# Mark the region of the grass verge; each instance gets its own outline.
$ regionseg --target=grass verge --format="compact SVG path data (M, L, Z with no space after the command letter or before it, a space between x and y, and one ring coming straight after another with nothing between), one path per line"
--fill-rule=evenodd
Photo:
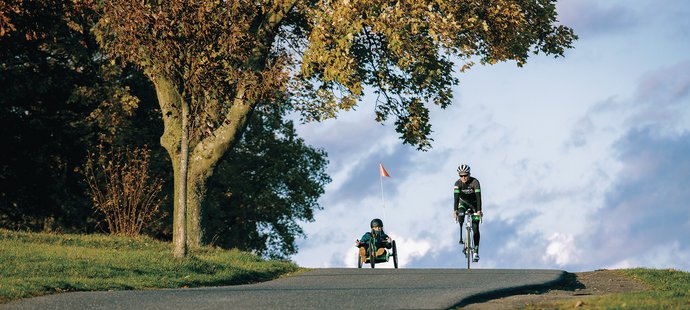
M647 291L630 293L610 294L590 297L577 304L577 307L583 309L620 309L624 308L637 309L690 309L690 273L673 269L656 269L637 268L631 269L612 270L615 272L639 281L648 285L651 289ZM573 309L573 301L561 301L554 304L549 304L549 309ZM538 304L534 308L541 309Z
M266 261L253 254L236 250L226 250L209 247L193 249L187 258L176 259L172 255L172 244L158 241L145 237L131 238L102 235L71 235L18 232L0 229L0 302L60 292L75 291L118 290L190 287L246 284L270 280L301 270L296 264L286 261Z

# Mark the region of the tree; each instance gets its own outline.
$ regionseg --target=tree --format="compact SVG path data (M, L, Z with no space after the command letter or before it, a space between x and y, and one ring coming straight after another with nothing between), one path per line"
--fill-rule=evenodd
M73 170L80 166L85 154L88 132L83 121L92 105L84 105L75 95L75 89L100 80L97 73L101 64L84 60L90 58L89 46L97 47L95 40L85 41L83 36L72 28L80 27L82 21L67 14L68 8L63 1L55 0L39 1L1 1L0 6L0 90L0 122L4 125L0 135L6 150L0 153L0 225L25 229L42 229L49 230L59 227L70 229L81 226L89 217L88 200L79 193L83 191L79 184L80 175Z
M0 227L78 232L91 232L104 217L93 211L85 192L84 179L76 170L83 165L86 153L99 151L99 144L104 143L106 148L139 148L145 145L156 145L163 128L154 87L141 72L129 66L120 68L102 54L89 30L96 21L92 12L67 0L0 1L0 15L12 24L0 36L0 83L5 86L0 88L0 118L6 126L0 134L9 151L0 153ZM314 210L319 208L316 200L329 180L325 172L325 153L306 146L295 134L292 123L283 119L286 109L274 104L266 104L251 117L248 129L233 152L228 152L219 162L218 173L210 180L208 208L209 216L204 219L204 224L215 245L253 251L266 256L283 258L296 252L294 239L303 233L296 221L312 221ZM172 200L167 200L160 213L143 228L146 234L163 239L171 238L171 221L167 215L172 211ZM164 177L167 185L172 183L169 158L163 149L153 147L151 151L151 177ZM166 194L172 197L172 186L166 186ZM239 179L227 177L236 173L243 176ZM9 4L12 10L5 10L4 4Z
M156 96L149 81L130 66L123 68L104 57L89 29L96 23L94 12L83 6L75 7L70 0L17 0L13 1L0 1L0 97L0 121L3 125L0 137L8 151L0 152L0 226L36 230L58 230L76 232L91 232L96 221L88 197L84 195L83 176L78 172L89 151L95 151L99 143L114 145L139 145L155 143L162 129L161 118L147 119L136 114L143 98L146 103ZM142 127L154 128L156 139L150 140L151 132L143 133ZM127 138L134 136L136 130L136 139Z
M297 137L292 121L284 120L283 116L286 111L280 111L278 106L264 107L252 115L247 128L237 146L226 153L220 161L213 176L209 179L204 226L210 241L215 245L227 248L231 247L253 252L271 258L285 258L298 252L295 242L297 236L303 236L303 232L297 221L313 221L314 210L320 208L316 201L323 192L325 184L331 181L325 170L327 165L326 154L322 151L313 149L305 145L304 141Z
M155 86L165 127L161 140L172 161L175 180L174 244L176 257L186 255L186 244L197 245L202 241L201 208L207 182L220 158L235 144L246 126L248 118L260 102L275 102L286 93L289 105L299 111L307 121L335 117L338 111L352 109L363 95L365 86L371 87L377 95L376 120L382 122L394 116L396 129L403 141L420 149L429 149L431 129L427 107L435 104L445 109L451 102L451 88L459 82L453 77L454 59L460 59L462 72L472 66L474 57L487 64L514 59L521 67L532 52L561 56L576 37L571 29L556 24L555 0L497 0L483 1L399 0L395 1L365 0L304 1L290 0L171 1L113 0L97 4L101 18L95 30L100 44L108 54L140 66Z

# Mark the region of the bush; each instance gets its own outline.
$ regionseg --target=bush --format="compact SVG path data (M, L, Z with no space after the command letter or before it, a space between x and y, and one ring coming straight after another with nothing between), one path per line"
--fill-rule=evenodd
M138 236L142 229L157 212L164 199L160 195L164 181L157 177L151 178L149 174L150 156L150 151L147 146L140 148L112 148L106 151L101 145L98 155L90 153L87 158L83 171L95 209L102 214L111 234L129 236Z

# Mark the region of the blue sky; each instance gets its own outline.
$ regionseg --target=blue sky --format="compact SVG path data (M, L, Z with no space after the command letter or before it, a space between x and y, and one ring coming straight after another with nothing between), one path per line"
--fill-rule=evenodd
M481 181L485 216L482 225L481 259L477 268L551 268L580 271L608 268L648 267L690 270L690 100L690 2L683 0L632 1L562 0L558 2L559 21L574 28L580 38L563 59L536 55L521 69L512 62L474 68L458 76L461 84L455 88L453 105L444 110L431 107L433 149L423 153L401 143L392 124L375 123L372 100L366 96L355 111L341 113L337 119L298 126L298 132L311 146L327 150L330 162L328 172L334 180L319 201L324 209L316 213L314 222L302 224L308 237L297 242L301 251L292 259L304 267L355 267L356 259L355 241L368 229L369 221L375 217L383 218L386 232L397 241L401 267L431 268L462 267L462 259L457 244L459 229L452 219L452 188L457 176L455 168L462 163L471 164L473 175ZM383 198L378 170L381 161L392 177L383 179Z

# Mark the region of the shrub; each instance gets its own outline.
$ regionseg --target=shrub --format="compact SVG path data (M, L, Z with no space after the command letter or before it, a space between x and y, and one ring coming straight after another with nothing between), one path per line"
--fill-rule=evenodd
M102 214L111 234L130 236L138 236L142 229L157 212L164 199L160 195L163 184L163 179L156 177L151 178L149 174L150 156L150 151L147 146L141 148L117 147L106 150L100 145L98 154L90 153L87 158L83 171L95 209Z

